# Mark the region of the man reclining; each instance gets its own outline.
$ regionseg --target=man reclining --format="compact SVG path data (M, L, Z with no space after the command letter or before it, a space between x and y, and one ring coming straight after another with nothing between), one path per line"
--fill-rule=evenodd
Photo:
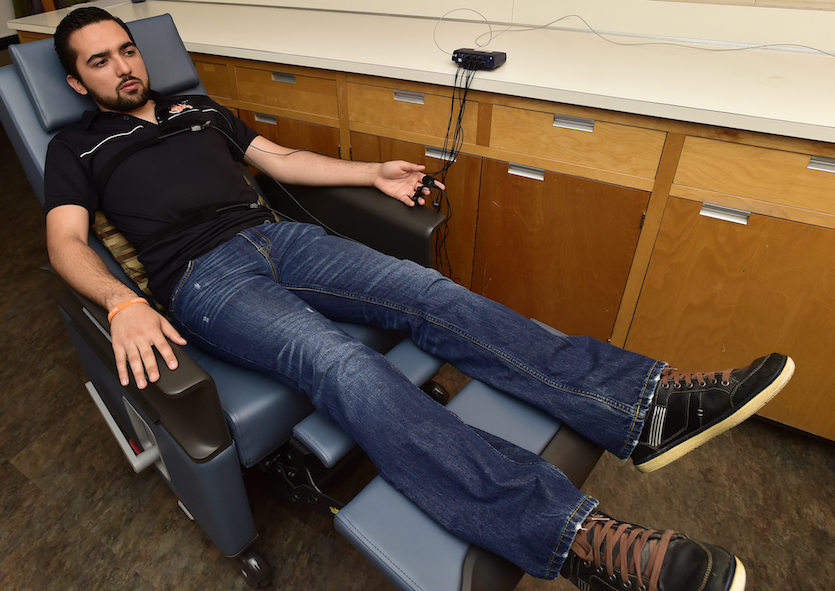
M54 43L70 84L79 94L92 96L99 108L57 135L49 147L46 168L46 220L49 255L55 269L78 291L108 309L118 376L125 386L132 375L139 389L160 378L154 348L172 370L178 365L167 339L182 345L188 340L220 358L259 371L307 394L317 409L350 434L376 464L379 474L454 535L504 556L535 577L555 578L560 572L583 589L611 589L600 572L635 589L737 591L745 588L745 570L734 554L676 533L656 531L613 520L597 511L598 502L577 490L560 471L534 454L467 425L424 394L378 354L335 328L331 321L363 323L406 331L420 348L449 361L465 373L543 409L622 460L629 458L644 473L660 468L753 414L789 381L795 366L787 356L771 354L742 369L683 375L664 364L586 337L557 337L495 302L482 298L431 270L389 257L309 225L275 221L244 180L237 163L252 164L282 183L321 185L372 185L410 206L423 177L423 167L405 162L356 163L284 148L256 134L223 107L204 96L168 97L153 93L141 55L125 25L101 9L84 7L71 12L58 27ZM100 209L139 250L157 300L166 306L172 323L111 275L86 243L94 212ZM208 220L189 212L213 213Z

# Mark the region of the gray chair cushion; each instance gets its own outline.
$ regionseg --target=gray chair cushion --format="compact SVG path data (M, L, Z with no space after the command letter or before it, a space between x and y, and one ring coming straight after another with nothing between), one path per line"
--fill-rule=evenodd
M446 531L400 493L378 476L335 516L335 528L401 591L458 591L461 587L463 567L470 546ZM474 380L452 399L447 408L458 415L465 423L491 433L536 453L541 453L560 428L562 423L530 405Z

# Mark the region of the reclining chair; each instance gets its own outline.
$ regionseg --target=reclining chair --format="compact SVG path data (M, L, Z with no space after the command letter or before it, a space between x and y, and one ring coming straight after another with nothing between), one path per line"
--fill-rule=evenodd
M253 372L221 362L192 347L175 350L181 366L174 372L161 365L162 378L145 390L121 386L116 376L105 311L67 287L59 297L59 310L89 380L87 387L136 472L153 465L179 499L179 504L226 556L235 558L251 586L267 585L271 567L252 546L257 534L242 477L243 471L260 469L282 484L288 498L334 516L336 528L399 589L448 590L513 590L522 571L494 555L455 539L378 476L345 506L321 492L314 476L333 468L355 445L348 436L315 412L307 397ZM57 131L80 118L94 103L71 90L49 40L10 47L13 64L0 69L0 118L38 198L43 202L43 176L47 144ZM593 467L602 452L550 416L473 380L448 404L464 421L546 456L579 486ZM405 232L416 237L405 252L392 252L431 265L431 234L444 217L428 208L410 209L365 189L312 190L299 188L290 190L318 218L333 214L326 222L342 232L381 237L385 232L367 230L369 217L386 228L395 245L403 245ZM155 89L166 94L206 94L169 15L134 22L129 25L146 62ZM428 382L442 364L399 334L343 324L345 330L383 353L418 385ZM89 242L116 275L135 288L113 256L92 233ZM365 212L352 211L358 202ZM386 251L387 244L371 245Z

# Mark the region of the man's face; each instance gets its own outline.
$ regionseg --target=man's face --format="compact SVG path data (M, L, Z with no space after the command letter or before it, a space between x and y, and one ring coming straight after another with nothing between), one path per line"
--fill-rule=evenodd
M113 21L104 21L80 28L70 36L70 44L78 54L76 63L80 80L71 75L67 77L69 84L82 95L90 95L102 110L108 111L129 112L139 109L147 103L150 89L148 76L143 59L128 35L119 24Z

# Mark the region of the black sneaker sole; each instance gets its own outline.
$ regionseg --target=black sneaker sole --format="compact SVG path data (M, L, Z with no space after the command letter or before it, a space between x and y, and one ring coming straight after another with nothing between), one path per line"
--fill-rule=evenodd
M643 473L653 472L680 458L713 438L738 425L750 417L781 391L785 385L789 382L795 371L795 365L791 357L786 357L786 362L781 372L768 386L733 413L724 419L701 432L697 433L674 446L655 456L651 456L639 464L635 464L637 469Z

